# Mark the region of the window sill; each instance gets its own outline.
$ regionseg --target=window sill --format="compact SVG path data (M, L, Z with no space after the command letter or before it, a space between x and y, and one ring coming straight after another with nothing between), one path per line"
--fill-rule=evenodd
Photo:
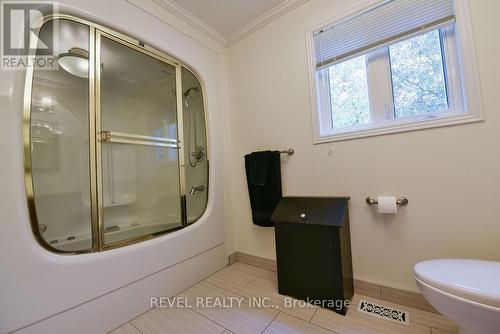
M355 130L336 134L321 136L316 135L313 143L317 144L340 141L377 136L396 133L413 131L432 128L469 123L480 122L484 120L483 117L466 113L465 115L459 115L412 122L400 122L396 124L382 127L359 130Z

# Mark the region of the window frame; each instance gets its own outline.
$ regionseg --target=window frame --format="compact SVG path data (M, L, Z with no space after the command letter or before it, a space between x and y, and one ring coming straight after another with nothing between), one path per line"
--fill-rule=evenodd
M374 49L365 53L367 60L367 76L370 104L370 118L380 120L375 123L333 130L330 132L324 131L326 119L328 129L333 129L332 117L329 103L330 95L327 72L328 68L317 71L314 56L313 34L318 30L364 12L381 2L378 0L372 0L333 18L325 23L314 26L306 30L306 37L309 75L310 99L313 128L313 143L315 144L360 138L460 124L484 121L477 63L469 9L469 0L455 0L455 23L452 28L444 26L433 27L415 34L402 37L400 41L440 28L440 36L442 43L442 48L449 106L448 112L439 111L411 117L387 120L384 115L387 109L393 111L392 82L388 47ZM379 85L380 79L385 76L384 81L389 80L390 84ZM372 77L378 72L376 85ZM322 80L323 86L317 85ZM391 105L387 106L389 100Z

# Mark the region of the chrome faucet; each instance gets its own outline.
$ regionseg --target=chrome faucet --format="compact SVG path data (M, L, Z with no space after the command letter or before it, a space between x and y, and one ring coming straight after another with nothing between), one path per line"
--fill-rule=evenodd
M199 185L197 186L192 186L190 191L189 194L192 195L196 193L196 192L200 192L204 191L205 187L203 185Z

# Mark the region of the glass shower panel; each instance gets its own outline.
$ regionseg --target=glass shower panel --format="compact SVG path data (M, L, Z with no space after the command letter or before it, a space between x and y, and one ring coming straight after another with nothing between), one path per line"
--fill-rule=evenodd
M106 244L157 234L182 227L180 205L180 188L177 141L176 75L175 67L123 44L102 36L100 48L101 59L101 128L108 138L101 146L102 203L103 208L104 238Z
M206 208L208 196L208 186L209 164L207 154L207 141L205 113L202 87L200 82L192 72L183 67L182 70L182 86L184 103L183 107L184 129L184 153L186 169L186 184L187 194L186 198L187 216L188 224L195 222L201 217Z
M89 92L88 69L89 27L69 20L55 20L42 25L39 34L39 42L52 35L53 28L58 27L58 50L55 50L59 64L58 69L49 70L35 69L33 76L30 122L31 160L31 170L34 201L38 226L41 237L52 247L61 251L85 251L91 248L91 229L89 167ZM63 57L76 49L80 50L80 61L83 66L81 71L76 75L62 66L64 62Z

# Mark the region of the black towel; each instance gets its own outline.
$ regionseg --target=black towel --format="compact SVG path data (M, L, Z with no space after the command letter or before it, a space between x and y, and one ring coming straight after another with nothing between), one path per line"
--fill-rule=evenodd
M245 155L245 165L247 180L249 194L252 212L252 219L255 225L267 227L274 226L270 219L273 212L282 197L280 155L279 151L265 151L261 152L255 152Z

